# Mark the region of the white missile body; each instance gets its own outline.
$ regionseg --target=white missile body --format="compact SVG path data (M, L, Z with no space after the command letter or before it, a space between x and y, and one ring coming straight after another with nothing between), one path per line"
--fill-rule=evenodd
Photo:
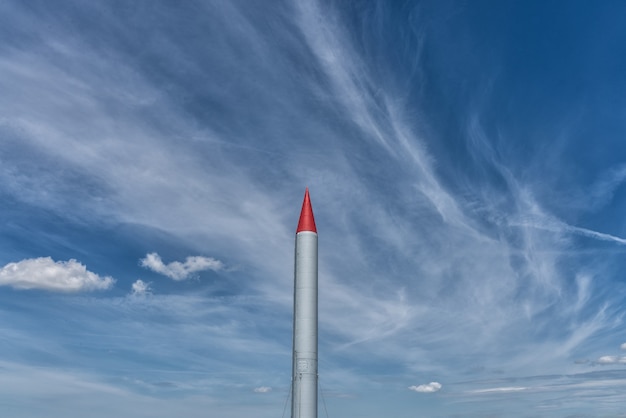
M318 262L318 237L307 187L296 233L295 250L294 297L293 348L292 381L292 418L317 418L318 358Z

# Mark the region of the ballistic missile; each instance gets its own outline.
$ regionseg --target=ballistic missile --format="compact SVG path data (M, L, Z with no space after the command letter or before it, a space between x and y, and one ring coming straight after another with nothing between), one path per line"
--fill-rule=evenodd
M317 418L318 356L318 237L308 189L306 188L301 212L296 232L295 247L294 297L293 344L292 362L291 418Z

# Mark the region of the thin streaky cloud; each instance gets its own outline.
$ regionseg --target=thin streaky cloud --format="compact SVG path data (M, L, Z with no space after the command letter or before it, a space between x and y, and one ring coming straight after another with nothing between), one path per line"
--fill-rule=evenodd
M525 391L529 389L530 388L524 387L498 387L496 388L492 388L476 390L475 390L470 393L478 394L482 394L503 393L512 393Z

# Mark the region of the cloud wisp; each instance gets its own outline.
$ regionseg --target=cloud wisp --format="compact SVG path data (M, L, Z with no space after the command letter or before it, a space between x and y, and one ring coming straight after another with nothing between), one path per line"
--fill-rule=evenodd
M39 289L53 292L74 293L99 290L106 290L111 288L115 282L113 278L108 276L102 277L95 273L88 271L85 265L73 259L55 262L51 257L40 257L42 258L27 259L17 262L9 263L0 269L0 285L13 287L15 289L24 290Z
M148 269L177 281L181 281L193 276L193 274L203 271L221 271L224 267L222 262L211 257L197 256L191 256L186 258L184 262L175 261L165 264L157 253L148 253L146 257L140 260L140 265Z
M480 389L478 390L472 391L472 393L477 394L482 394L505 393L513 393L520 392L528 390L528 388L526 387L516 387L510 386L512 387L500 387L484 389Z

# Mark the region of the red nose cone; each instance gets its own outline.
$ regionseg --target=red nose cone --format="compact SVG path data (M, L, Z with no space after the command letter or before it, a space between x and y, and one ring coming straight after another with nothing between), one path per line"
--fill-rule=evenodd
M307 231L318 233L317 232L313 212L310 200L308 188L306 188L305 193L304 199L300 216L296 233Z

